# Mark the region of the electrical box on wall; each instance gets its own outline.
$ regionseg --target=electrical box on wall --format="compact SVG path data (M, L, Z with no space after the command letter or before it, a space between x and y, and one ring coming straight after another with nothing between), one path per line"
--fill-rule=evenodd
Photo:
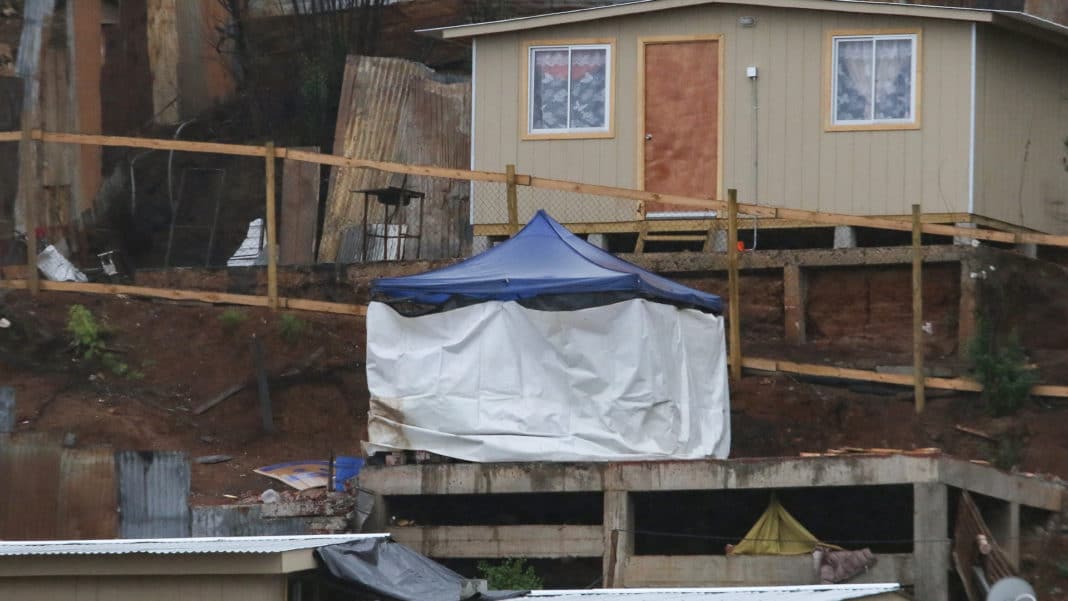
M758 77L758 70L756 66L748 66L746 69L746 75L748 78L755 79Z

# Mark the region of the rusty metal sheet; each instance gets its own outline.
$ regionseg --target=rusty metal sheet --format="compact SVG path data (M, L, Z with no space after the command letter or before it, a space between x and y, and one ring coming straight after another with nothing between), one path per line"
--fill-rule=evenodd
M52 539L60 537L57 525L59 465L62 448L55 438L39 433L11 435L6 442L0 443L0 480L3 484L0 494L0 539L28 540L33 539Z
M471 85L468 78L440 76L422 64L399 59L349 56L341 92L335 138L334 154L365 159L466 169L469 162ZM425 193L423 204L415 200L390 223L407 225L409 234L418 233L420 209L423 214L422 236L420 241L408 240L404 257L429 259L461 256L469 248L468 227L469 185L467 181L391 174L367 169L332 168L319 253L319 261L333 262L337 257L343 231L363 224L364 201L354 190L401 186ZM383 223L383 207L372 201L368 214L368 223Z
M108 448L89 449L65 449L60 456L59 471L57 530L59 537L65 539L109 539L118 536L118 491L113 449Z
M189 462L184 453L156 451L124 451L116 453L120 512L119 537L124 538L176 538L189 536L190 528L188 500L190 489L191 474Z

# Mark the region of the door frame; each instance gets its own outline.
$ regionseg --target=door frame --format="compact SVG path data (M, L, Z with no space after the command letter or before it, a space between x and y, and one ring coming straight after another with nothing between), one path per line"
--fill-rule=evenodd
M717 97L716 181L715 186L716 200L722 200L724 196L723 185L724 178L723 169L723 159L725 79L724 75L725 49L723 34L695 34L689 35L648 36L638 38L637 83L637 177L638 189L645 190L645 89L646 47L651 44L680 43L706 41L717 41L718 67ZM641 203L641 214L643 218L646 214L644 201Z

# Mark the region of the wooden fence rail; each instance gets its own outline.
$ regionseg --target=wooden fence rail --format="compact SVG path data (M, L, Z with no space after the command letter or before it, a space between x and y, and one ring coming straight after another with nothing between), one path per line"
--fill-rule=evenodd
M33 130L33 139L48 143L127 147L257 157L266 157L266 146L165 139L47 132ZM276 147L275 158L348 168L364 168L394 173L507 184L508 173L445 168L350 158L336 155ZM727 202L719 199L662 194L646 191L515 174L515 185L600 196L621 200L668 203L688 207L727 212ZM851 226L907 232L913 230L910 221L885 217L840 214L756 204L738 203L738 212L743 215L800 221L819 224ZM1013 244L1027 243L1068 248L1068 236L1023 232L1008 232L930 223L923 223L921 233ZM0 142L18 141L21 132L0 132Z

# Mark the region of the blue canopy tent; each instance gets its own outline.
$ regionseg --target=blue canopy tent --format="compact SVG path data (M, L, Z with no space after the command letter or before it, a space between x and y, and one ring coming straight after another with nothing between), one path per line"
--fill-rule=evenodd
M721 315L722 303L718 296L692 289L642 269L588 243L573 234L543 211L538 211L528 224L514 237L481 254L451 266L412 276L377 279L372 286L372 297L387 302L405 301L426 305L440 306L447 303L494 300L505 301L523 301L555 295L594 295L614 301L632 298L643 298Z
M477 256L451 266L417 275L375 280L367 316L367 379L371 394L366 451L423 450L468 461L614 461L727 457L730 445L730 422L724 329L720 298L670 281L617 258L579 239L540 210L518 235Z

